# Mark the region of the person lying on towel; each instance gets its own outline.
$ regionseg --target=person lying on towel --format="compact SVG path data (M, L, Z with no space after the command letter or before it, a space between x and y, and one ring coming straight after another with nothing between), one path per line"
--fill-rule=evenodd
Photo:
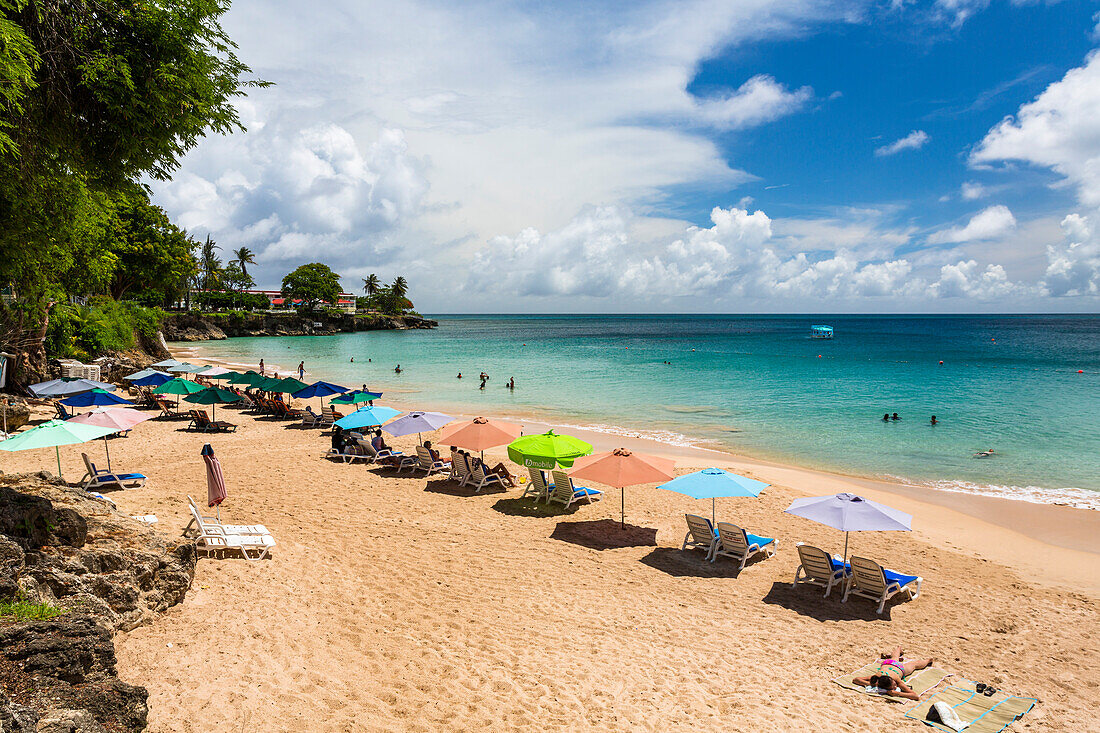
M916 693L904 682L903 678L912 674L916 671L932 666L933 662L932 658L921 660L903 660L903 648L899 645L892 651L881 654L878 664L878 669L871 675L864 677L855 677L852 683L864 687L871 686L876 687L881 691L889 694L914 700L919 700L921 696Z

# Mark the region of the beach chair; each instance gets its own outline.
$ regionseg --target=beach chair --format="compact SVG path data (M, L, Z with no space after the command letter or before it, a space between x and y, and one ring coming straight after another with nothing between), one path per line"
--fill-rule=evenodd
M161 411L161 418L173 420L176 419L182 419L190 416L189 413L184 413L178 412L172 404L162 398L155 398L155 404Z
M81 453L87 471L80 481L81 488L88 490L111 486L116 486L120 488L138 488L145 485L147 477L139 473L116 473L97 469L86 453Z
M191 421L186 429L190 430L194 429L203 432L234 432L238 425L223 421L211 421L205 410L189 410Z
M346 442L343 451L338 451L331 448L325 455L326 458L340 458L346 463L353 463L357 460L361 460L367 463L371 463L374 459L368 448L364 448L364 441L360 440ZM352 443L356 444L354 447Z
M547 484L544 472L540 469L528 467L530 480L523 493L522 498L530 496L534 496L536 501L541 499L546 500L554 488L554 484Z
M186 536L192 528L200 522L208 527L218 527L226 534L249 535L263 535L271 533L264 525L259 524L253 525L230 525L222 524L216 517L203 515L201 509L190 495L187 496L192 515L192 518L183 530Z
M749 559L762 554L767 558L775 555L777 543L775 539L755 535L748 533L741 527L731 523L719 522L716 527L718 534L717 542L711 554L711 562L715 561L719 556L728 557L740 562L738 571L743 570Z
M469 475L469 468L465 460L465 456L459 451L451 449L451 456L450 473L449 478L464 485Z
M691 514L685 514L688 529L682 544L682 550L693 549L705 549L706 557L709 561L718 542L718 535L710 520L702 516Z
M879 601L877 613L881 615L887 601L895 595L905 592L910 600L918 599L923 579L919 576L904 575L884 568L875 561L853 555L850 559L851 573L842 602L846 602L851 594Z
M65 408L60 402L56 402L55 406L57 413L59 419L63 420L67 420L71 418L72 414L68 412Z
M571 478L563 471L555 470L552 475L554 481L553 490L548 493L547 503L561 503L567 508L574 503L580 502L591 503L602 498L602 492L591 488L574 485Z
M800 564L796 570L794 581L790 587L795 588L799 582L826 587L824 597L828 597L833 587L843 587L851 572L851 566L842 560L831 556L820 548L800 542L795 545L800 558Z
M311 408L308 406L302 411L301 424L306 427L316 427L320 422L321 416L313 412Z
M492 485L504 486L502 478L498 475L494 473L486 473L484 465L481 461L475 461L467 458L469 473L466 483L474 487L475 493L479 493L482 489Z
M246 560L254 561L264 559L276 545L274 538L268 533L241 533L229 531L233 525L221 525L202 516L189 496L192 520L195 526L197 534L196 538L199 548L211 551L235 550L240 552Z
M413 470L419 469L425 471L425 476L450 470L450 463L441 459L434 459L428 449L422 445L416 447L417 461L413 466Z
M381 462L381 460L390 458L397 459L396 467L400 469L404 461L412 457L405 456L401 451L393 451L389 449L377 450L370 441L369 439L361 438L358 442L373 462ZM417 459L411 458L415 461Z

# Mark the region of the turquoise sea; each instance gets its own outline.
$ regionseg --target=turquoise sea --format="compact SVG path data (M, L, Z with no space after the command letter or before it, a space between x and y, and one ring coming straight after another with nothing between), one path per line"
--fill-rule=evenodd
M439 329L428 331L372 332L322 337L247 338L172 346L196 348L201 355L254 366L262 356L268 366L288 374L304 359L308 376L382 390L391 400L437 410L526 416L559 425L583 426L612 433L633 434L865 476L897 478L938 487L1100 508L1100 315L987 316L730 316L724 315L534 316L438 315ZM835 327L833 340L810 339L810 325L821 323ZM974 452L994 447L993 458L975 459ZM491 376L485 389L478 389L482 370ZM902 420L882 422L886 412L899 414ZM514 376L515 392L504 386Z

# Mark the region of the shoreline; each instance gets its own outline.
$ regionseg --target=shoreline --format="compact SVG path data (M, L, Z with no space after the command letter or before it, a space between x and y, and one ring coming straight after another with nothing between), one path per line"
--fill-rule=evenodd
M1100 511L1081 508L945 490L794 465L697 446L670 446L646 437L629 437L569 426L570 433L591 443L598 451L624 447L675 459L680 468L723 467L808 496L847 491L861 494L915 515L915 532L938 544L968 547L980 557L1018 568L1031 570L1039 582L1100 592L1100 579L1092 568L1100 551ZM198 356L192 346L169 346L174 357L200 363L246 366L208 355ZM560 425L542 420L521 418L527 433L531 427L541 432ZM405 404L399 399L385 401L396 409L424 408ZM485 454L505 459L504 450L492 449ZM485 415L507 419L517 418L489 410Z

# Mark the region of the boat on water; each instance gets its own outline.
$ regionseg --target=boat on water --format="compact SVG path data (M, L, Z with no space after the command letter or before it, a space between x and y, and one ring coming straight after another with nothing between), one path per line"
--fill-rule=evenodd
M832 339L834 336L834 331L831 326L823 325L811 325L811 337L817 339Z

